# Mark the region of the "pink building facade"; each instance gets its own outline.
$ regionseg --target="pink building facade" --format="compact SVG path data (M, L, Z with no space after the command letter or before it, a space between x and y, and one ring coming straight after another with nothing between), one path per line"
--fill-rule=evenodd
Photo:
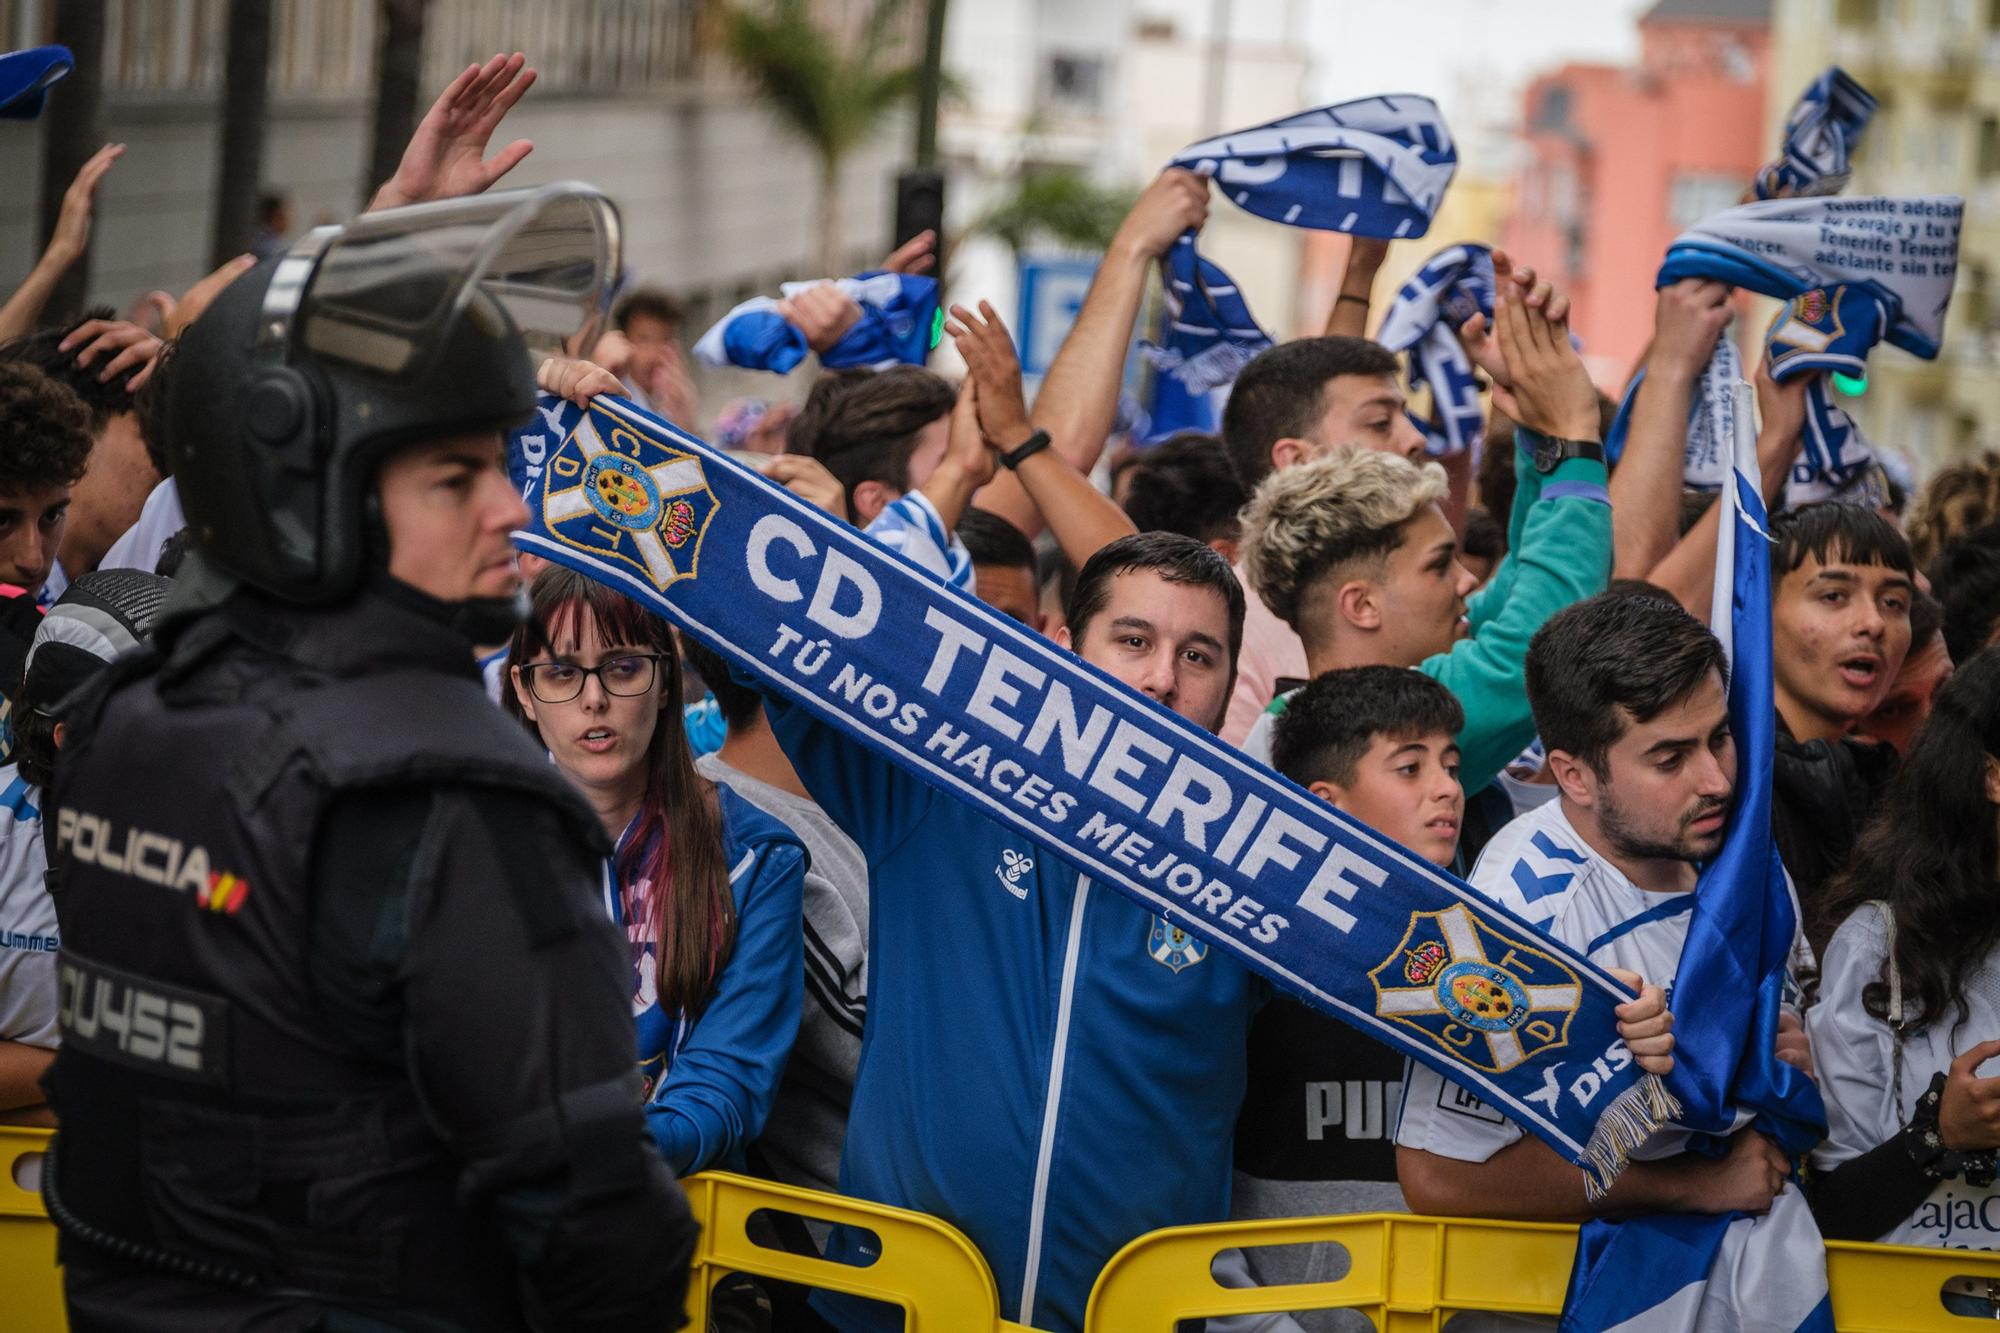
M1572 324L1599 386L1617 393L1642 353L1652 332L1652 280L1670 240L1693 221L1738 202L1776 142L1776 129L1764 123L1769 0L1662 0L1640 20L1642 54L1637 68L1571 64L1532 82L1524 96L1523 137L1527 150L1504 235L1507 251L1552 277L1573 296Z

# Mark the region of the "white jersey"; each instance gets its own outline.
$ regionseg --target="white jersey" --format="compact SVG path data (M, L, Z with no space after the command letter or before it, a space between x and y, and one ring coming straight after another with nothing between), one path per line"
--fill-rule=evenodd
M58 1046L56 958L59 942L56 912L43 875L47 868L39 808L41 794L20 777L15 765L0 767L0 1039L46 1048Z
M1694 892L1659 893L1642 890L1586 843L1569 822L1558 799L1510 821L1488 844L1469 880L1470 885L1602 966L1632 970L1651 983L1671 988L1694 900ZM1484 1162L1522 1137L1522 1128L1428 1067L1413 1063L1406 1079L1404 1101L1396 1135L1397 1144L1468 1162ZM1684 1137L1677 1131L1659 1135L1642 1156L1666 1155L1679 1150Z
M1960 1024L1955 1005L1940 1020L1904 1034L1899 1097L1894 1086L1895 1041L1885 1020L1868 1014L1861 997L1865 987L1882 979L1887 935L1879 910L1864 905L1841 924L1826 950L1818 999L1806 1018L1820 1089L1828 1114L1828 1139L1811 1155L1814 1168L1826 1171L1867 1152L1894 1136L1913 1116L1917 1100L1960 1053L2000 1033L2000 958L1990 955L1965 981L1968 1017ZM2000 1187L1974 1188L1957 1179L1939 1182L1911 1216L1876 1240L1888 1244L2000 1251ZM1989 1061L1976 1072L1983 1078L2000 1074L2000 1061Z
M131 568L156 573L164 544L187 525L175 480L170 476L160 481L148 496L134 525L114 543L99 563L99 569Z

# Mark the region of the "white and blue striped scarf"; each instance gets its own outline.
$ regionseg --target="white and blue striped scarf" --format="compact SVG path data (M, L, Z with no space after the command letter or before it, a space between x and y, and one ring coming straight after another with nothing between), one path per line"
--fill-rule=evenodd
M1437 424L1423 423L1432 456L1454 455L1470 450L1477 454L1483 431L1480 385L1475 368L1455 333L1474 313L1493 317L1494 281L1490 247L1468 242L1439 250L1399 289L1378 330L1376 340L1392 352L1409 352L1411 386L1427 385L1431 392Z
M1786 119L1784 139L1778 160L1759 170L1755 187L1757 198L1825 196L1841 192L1850 176L1850 158L1878 105L1875 97L1837 66L1827 69L1806 88Z

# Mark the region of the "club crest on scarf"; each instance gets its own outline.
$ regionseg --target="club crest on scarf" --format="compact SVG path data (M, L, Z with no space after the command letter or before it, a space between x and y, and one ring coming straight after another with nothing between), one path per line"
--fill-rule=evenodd
M1417 1031L1468 1065L1499 1074L1566 1042L1570 1019L1582 1000L1578 975L1553 956L1521 940L1506 937L1459 905L1441 911L1413 913L1405 936L1393 954L1368 973L1376 989L1376 1014Z
M543 521L552 537L579 550L628 565L661 591L680 579L696 577L702 540L720 505L698 457L653 443L644 446L632 431L614 418L593 408L546 464L546 485L540 496Z
M1163 917L1155 916L1152 920L1147 950L1153 959L1176 973L1202 961L1207 955L1208 946L1180 927L1172 924Z

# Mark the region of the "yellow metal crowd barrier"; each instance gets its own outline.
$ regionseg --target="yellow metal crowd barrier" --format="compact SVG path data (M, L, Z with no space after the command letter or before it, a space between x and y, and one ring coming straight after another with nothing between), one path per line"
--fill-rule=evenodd
M1140 1237L1118 1253L1098 1278L1087 1313L1087 1333L1170 1333L1179 1319L1344 1307L1362 1312L1385 1333L1440 1329L1452 1314L1485 1310L1549 1316L1559 1312L1575 1242L1574 1227L1372 1214L1319 1219L1277 1220L1166 1229ZM997 1288L983 1257L960 1232L935 1217L723 1173L703 1173L683 1182L702 1227L689 1294L689 1328L705 1329L711 1290L728 1273L745 1273L868 1297L903 1308L908 1333L1034 1333L1000 1317ZM2000 1279L2000 1252L1942 1251L1835 1242L1826 1247L1834 1322L1845 1333L1960 1333L1982 1322L1944 1311L1938 1293L1948 1278ZM5 1327L38 1333L60 1333L64 1326L53 1232L33 1184L47 1131L0 1127L0 1290L6 1290ZM1350 1258L1346 1274L1334 1282L1244 1289L1223 1288L1210 1276L1213 1259L1223 1250L1303 1243L1340 1245ZM770 1247L755 1238L766 1230L752 1220L765 1211L866 1228L880 1240L880 1254L869 1266L856 1267Z
M1575 1226L1369 1214L1319 1219L1281 1220L1163 1229L1138 1238L1114 1256L1096 1281L1087 1314L1086 1333L1171 1333L1177 1319L1337 1308L1358 1309L1386 1333L1440 1330L1451 1316L1463 1312L1560 1313L1576 1240ZM1841 1333L1958 1333L1994 1322L1950 1314L1941 1305L1940 1289L1952 1277L2000 1281L2000 1252L1944 1251L1831 1241L1826 1247L1833 1320ZM1216 1255L1232 1248L1326 1242L1341 1245L1350 1257L1348 1273L1332 1282L1243 1289L1223 1288L1209 1275Z

